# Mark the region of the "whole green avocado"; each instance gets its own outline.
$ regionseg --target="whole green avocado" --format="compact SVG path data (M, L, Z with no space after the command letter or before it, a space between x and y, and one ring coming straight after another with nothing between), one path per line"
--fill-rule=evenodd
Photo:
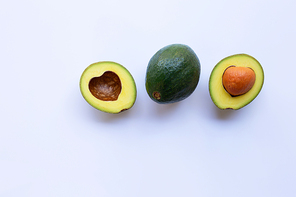
M193 50L189 46L182 44L173 44L164 47L155 53L149 62L146 72L146 77L145 82L146 90L150 98L157 103L164 104L177 102L183 100L192 94L196 87L199 81L201 68L199 59Z

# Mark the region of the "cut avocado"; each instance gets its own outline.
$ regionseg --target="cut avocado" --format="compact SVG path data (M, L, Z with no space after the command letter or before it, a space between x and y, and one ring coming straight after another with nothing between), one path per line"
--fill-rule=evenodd
M195 89L198 83L200 75L200 63L198 58L194 52L189 46L181 44L173 44L165 47L156 52L150 60L146 72L146 90L150 98L154 101L161 104L172 103L180 101L188 97Z
M95 108L102 111L110 113L118 113L125 110L130 109L133 105L136 99L137 94L135 81L130 73L126 68L119 64L114 62L106 61L104 62L99 62L92 64L86 68L81 76L80 81L80 89L83 96L88 103Z
M209 81L209 90L212 100L217 107L221 109L232 109L236 110L241 108L247 105L255 99L261 90L263 85L264 79L264 73L262 67L258 61L253 57L249 55L245 54L237 54L225 58L220 61L214 68L211 73Z

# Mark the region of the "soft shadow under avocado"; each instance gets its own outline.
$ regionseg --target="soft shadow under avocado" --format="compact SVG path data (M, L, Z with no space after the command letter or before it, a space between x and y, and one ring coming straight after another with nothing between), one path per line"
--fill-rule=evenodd
M230 119L234 116L235 116L235 114L239 113L239 109L237 112L237 110L227 109L220 109L214 105L212 107L214 112L215 112L216 117L221 120L225 120Z

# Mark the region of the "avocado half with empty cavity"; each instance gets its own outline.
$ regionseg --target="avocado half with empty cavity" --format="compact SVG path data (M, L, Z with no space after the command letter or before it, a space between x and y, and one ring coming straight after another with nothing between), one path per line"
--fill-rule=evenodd
M99 62L92 64L85 69L81 76L80 81L80 89L83 96L88 103L95 108L102 111L110 113L118 113L131 108L134 104L137 94L135 81L130 73L126 68L119 64L114 62L108 61Z
M249 55L245 54L237 54L225 58L220 61L214 68L211 73L209 81L209 90L212 100L217 107L221 109L232 109L236 110L241 108L247 105L255 99L260 92L262 88L264 81L264 72L262 67L260 63L253 57Z

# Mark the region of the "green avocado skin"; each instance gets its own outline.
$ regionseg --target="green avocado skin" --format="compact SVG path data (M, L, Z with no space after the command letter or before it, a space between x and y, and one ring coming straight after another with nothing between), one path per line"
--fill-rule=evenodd
M198 58L194 51L190 47L186 45L180 44L173 44L165 47L156 52L150 60L147 67L145 83L147 93L152 100L158 103L164 104L177 102L183 100L193 93L199 81L200 75L200 63ZM160 98L156 99L154 96L156 91L160 94Z

